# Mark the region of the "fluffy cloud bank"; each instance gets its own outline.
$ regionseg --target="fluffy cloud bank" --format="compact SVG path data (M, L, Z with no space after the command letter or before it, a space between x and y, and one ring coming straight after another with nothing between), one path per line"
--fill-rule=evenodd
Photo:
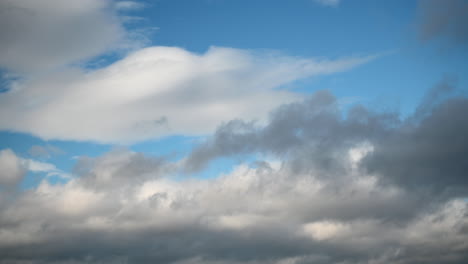
M132 142L159 137L170 134L201 134L211 132L221 121L237 118L262 118L272 107L299 99L300 95L280 87L303 78L343 71L372 60L375 56L330 60L319 60L298 58L275 54L254 52L243 50L213 47L203 54L195 54L176 47L150 47L135 52L105 68L89 71L73 68L35 78L31 77L12 83L11 88L7 93L0 94L0 129L29 133L47 139L84 140L103 142Z
M467 196L466 160L468 122L464 115L468 109L468 98L457 97L440 102L429 97L414 115L404 120L391 113L376 113L363 107L355 107L345 115L340 111L335 97L326 92L320 92L303 102L284 105L273 112L265 125L240 120L228 122L184 160L175 163L159 157L150 157L124 150L116 150L98 158L81 158L75 169L75 178L62 185L52 185L45 180L34 190L22 193L14 199L2 199L0 218L0 258L6 263L273 263L281 264L288 263L463 263L468 257L468 205L462 198ZM199 169L216 158L238 154L261 154L265 159L241 164L231 172L214 179L180 178L179 171Z

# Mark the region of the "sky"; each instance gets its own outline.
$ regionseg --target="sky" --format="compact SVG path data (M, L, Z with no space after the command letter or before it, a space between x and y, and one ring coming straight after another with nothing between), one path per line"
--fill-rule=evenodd
M86 0L0 0L0 264L58 263L285 264L381 264L467 263L468 257L468 0L361 0L156 0L152 1Z

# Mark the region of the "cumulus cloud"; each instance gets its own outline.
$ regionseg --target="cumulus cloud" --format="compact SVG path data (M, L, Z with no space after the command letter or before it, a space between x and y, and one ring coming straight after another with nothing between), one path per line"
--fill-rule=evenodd
M435 39L441 37L458 44L468 44L468 3L463 0L447 0L443 1L435 0L423 0L419 2L420 13L421 19L419 24L420 32L420 38L424 41Z
M26 172L25 168L22 163L20 158L16 156L16 155L12 150L8 149L0 150L0 185L13 185L17 183L22 179Z
M32 261L39 263L219 263L278 263L351 263L461 263L468 258L468 207L465 200L467 183L461 173L466 166L461 161L467 148L464 114L468 105L466 98L456 97L440 102L419 118L399 119L396 114L376 113L364 107L356 107L344 116L338 107L334 96L326 92L320 92L307 100L282 106L273 111L268 123L256 124L239 120L227 123L183 161L172 162L160 157L151 157L119 148L97 158L81 158L74 171L75 177L63 185L53 185L44 180L36 189L21 194L16 199L2 201L0 217L0 250L4 262L21 263ZM239 153L263 153L263 158L253 163L242 163L230 172L213 179L180 178L180 171L192 164L203 165L218 157L235 155ZM442 140L448 146L437 155ZM445 191L431 191L433 183ZM450 161L458 154L460 158Z
M11 149L4 149L0 151L0 186L8 187L10 189L20 183L28 171L35 173L45 173L46 177L56 176L63 179L67 179L71 178L71 175L59 169L53 164L45 162L38 161L33 159L29 159L17 156Z
M132 142L164 136L170 134L182 134L197 135L210 132L223 120L238 118L262 118L271 108L280 104L296 100L302 95L280 88L285 85L302 78L344 71L374 59L377 56L356 57L333 60L306 59L282 55L227 48L210 48L205 54L196 54L176 47L150 47L135 52L105 68L87 71L69 68L53 74L20 80L12 83L10 91L0 94L0 129L28 133L47 139L84 140L103 142Z
M80 1L66 0L45 0L41 1L27 0L0 0L0 67L18 74L28 74L40 72L46 72L69 64L83 61L108 51L127 47L135 44L136 39L124 29L120 21L121 20L111 7L112 1L104 0L86 0Z
M468 145L465 135L468 131L468 125L464 113L468 108L468 100L464 97L450 97L443 100L438 99L451 90L451 82L444 80L430 91L413 115L405 119L400 119L397 113L375 112L359 105L354 107L344 116L340 110L335 97L326 91L318 92L312 97L302 102L285 105L274 111L266 125L238 120L234 120L221 125L211 138L195 149L185 161L187 171L195 171L202 168L209 162L217 158L254 153L263 153L285 157L294 157L295 171L307 171L312 166L318 166L324 170L347 171L336 160L342 159L343 153L351 146L361 142L370 154L359 164L371 172L385 175L384 181L396 183L406 188L414 187L431 191L445 191L458 189L459 192L466 193L467 182L464 173L468 169L466 160ZM354 156L361 156L358 151Z

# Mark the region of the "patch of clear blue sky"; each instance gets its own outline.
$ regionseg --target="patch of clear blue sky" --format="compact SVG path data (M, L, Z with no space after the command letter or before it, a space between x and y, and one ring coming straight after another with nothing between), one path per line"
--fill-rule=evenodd
M310 0L160 0L146 2L146 8L126 13L144 18L144 20L126 25L131 30L158 27L157 31L150 36L151 45L176 46L195 52L203 53L211 46L221 46L245 49L262 49L279 51L292 56L326 58L336 58L384 53L388 54L374 61L347 72L301 80L285 87L307 95L319 89L329 89L340 98L350 98L380 110L401 111L404 116L413 110L426 91L447 75L458 79L458 86L464 93L468 83L468 68L466 62L467 48L454 45L448 48L441 47L435 42L421 43L418 39L417 25L418 19L417 1L403 0L362 0L358 1L344 0L336 7L327 7ZM75 162L74 156L98 156L110 150L113 146L85 142L53 141L46 142L29 135L0 132L0 148L10 148L22 156L28 156L27 151L31 145L53 144L63 150L65 154L54 156L49 161L61 169L69 171ZM201 139L180 135L139 143L128 147L133 150L153 155L167 155L172 159L180 159ZM226 172L239 161L235 159L222 159L211 165L206 171L194 176L201 177L211 177L220 172ZM88 64L89 69L100 67L119 59L118 55L106 54Z

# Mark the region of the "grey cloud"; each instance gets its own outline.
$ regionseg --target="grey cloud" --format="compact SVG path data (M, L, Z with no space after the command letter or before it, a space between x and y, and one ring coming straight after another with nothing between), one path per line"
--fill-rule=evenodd
M369 170L384 174L386 179L390 179L402 185L414 188L423 187L442 191L447 188L458 189L466 195L468 184L466 173L468 169L468 141L466 137L468 130L468 123L465 114L468 110L468 98L454 98L443 103L433 110L432 114L410 129L405 127L396 133L376 144L375 152L369 156L365 163Z
M422 209L407 202L411 194L396 186L379 186L376 177L356 168L349 168L346 181L336 180L336 176L329 172L327 177L318 177L321 172L295 173L287 166L265 161L256 168L241 166L228 175L215 179L179 179L161 175L162 164L155 166L154 159L123 150L117 150L91 161L87 164L79 163L80 176L63 185L51 185L44 181L38 188L3 204L0 215L0 260L4 263L227 263L296 263L417 263L429 258L438 263L456 263L466 258L467 220L468 207L464 201L454 200ZM388 217L405 207L412 216L399 221ZM116 180L117 184L101 184L102 177ZM377 212L384 207L388 214ZM444 238L435 240L442 233Z
M413 115L405 119L400 119L397 113L375 112L361 106L353 107L346 115L341 112L333 95L325 91L318 92L313 97L302 102L285 105L274 111L266 125L261 125L237 120L226 123L218 128L214 135L195 149L185 162L186 170L191 171L200 169L215 158L258 153L263 153L287 160L290 167L296 173L319 169L327 175L332 172L337 175L346 174L349 169L340 162L347 153L346 150L359 143L367 142L372 145L373 151L360 162L359 166L371 172L382 176L382 182L396 183L405 188L419 188L428 191L447 191L451 188L459 194L467 194L468 183L465 176L467 170L468 142L465 135L468 134L468 121L464 113L468 110L468 98L452 96L447 98L446 94L453 90L453 83L447 78L431 89Z
M399 123L397 115L392 113L377 114L359 106L352 109L346 118L342 116L335 97L327 91L319 91L310 98L298 103L284 105L273 111L268 122L264 127L253 122L247 122L240 120L231 121L220 126L216 131L214 136L198 147L193 152L187 159L186 164L188 171L202 168L208 162L218 157L257 152L263 152L275 154L281 156L300 151L309 151L311 155L321 153L312 162L327 162L319 159L333 158L324 154L330 154L339 148L345 147L386 134L388 128Z
M18 0L0 0L0 67L21 74L26 73L46 71L88 59L107 51L116 50L119 46L115 43L119 41L125 45L131 44L127 33L121 24L117 15L112 13L109 5L111 1L102 1L88 0L80 1L46 0L40 1Z
M403 120L394 113L378 113L361 106L355 107L346 114L342 113L334 96L322 90L303 102L285 105L272 112L267 124L237 120L227 123L183 161L171 162L163 157L151 157L119 148L98 158L81 158L74 171L75 178L62 185L53 185L44 180L36 189L23 193L14 199L0 201L0 263L160 263L191 264L204 263L231 264L374 263L463 263L468 257L468 206L465 200L467 183L463 176L466 166L462 162L466 155L466 120L464 116L468 103L465 97L453 97L440 101L436 95L449 90L445 81L430 93L415 115ZM264 158L253 165L242 163L229 173L213 179L180 178L181 170L197 170L220 156L253 155L258 153Z
M444 37L453 42L459 44L468 44L468 2L464 0L422 0L418 2L421 14L420 29L420 38L424 41L435 39L440 37Z
M137 153L122 149L117 148L106 154L98 158L80 157L74 169L76 175L80 176L79 181L90 188L117 188L114 186L133 186L143 182L151 178L156 178L161 175L168 175L176 170L174 166L168 163L164 158L158 157L147 157L141 153Z

